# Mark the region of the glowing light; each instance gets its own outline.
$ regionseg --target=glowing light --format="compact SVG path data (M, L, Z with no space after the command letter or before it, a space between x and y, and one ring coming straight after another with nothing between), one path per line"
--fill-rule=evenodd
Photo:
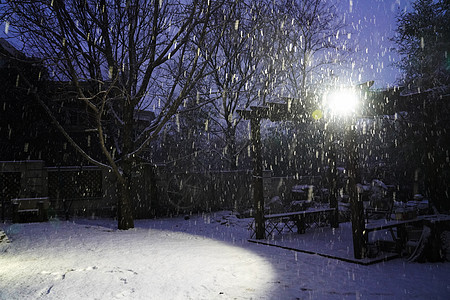
M359 103L358 97L356 92L352 89L341 89L336 91L326 94L323 99L323 104L326 109L333 115L338 116L345 116L350 115L355 113L358 107Z
M322 118L323 114L321 110L317 109L318 110L313 111L312 116L314 120L318 120Z

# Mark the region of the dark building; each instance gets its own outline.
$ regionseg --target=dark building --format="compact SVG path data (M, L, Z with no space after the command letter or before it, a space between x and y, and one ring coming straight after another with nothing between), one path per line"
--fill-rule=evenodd
M27 57L15 48L4 39L0 39L0 149L0 160L5 161L30 160L44 160L49 165L61 165L74 164L79 165L81 162L62 135L52 124L48 115L37 100L36 94L51 106L55 106L55 102L50 100L57 91L49 86L56 85L49 81L44 68L39 60ZM64 118L71 118L63 111L61 115ZM62 110L66 109L61 105Z
M52 122L52 120L37 99L38 96L53 113L58 122L76 143L87 153L99 161L104 161L105 158L99 146L95 116L91 114L85 102L79 99L75 89L70 82L57 82L49 80L45 69L37 59L29 58L15 48L5 40L0 38L0 161L23 160L44 160L47 166L74 166L87 165L88 163L72 146ZM103 120L107 138L108 148L114 144L113 138L117 138L117 128L112 118L106 115ZM135 113L137 129L144 129L155 117L154 113L149 111L139 111ZM82 82L83 88L88 91L93 88L93 84L86 82Z

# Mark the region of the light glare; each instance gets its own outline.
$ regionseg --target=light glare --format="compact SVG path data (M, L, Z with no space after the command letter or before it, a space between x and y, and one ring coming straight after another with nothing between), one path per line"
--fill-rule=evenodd
M349 115L355 113L358 105L358 99L357 95L355 91L351 89L342 89L325 95L324 100L324 106L331 114L336 116Z

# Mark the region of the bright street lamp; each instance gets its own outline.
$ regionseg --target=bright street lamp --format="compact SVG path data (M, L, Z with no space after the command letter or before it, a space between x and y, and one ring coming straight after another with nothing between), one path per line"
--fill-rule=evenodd
M357 113L359 109L360 103L359 96L355 88L340 88L340 89L330 92L324 95L322 103L325 111L334 117L347 116L351 116Z

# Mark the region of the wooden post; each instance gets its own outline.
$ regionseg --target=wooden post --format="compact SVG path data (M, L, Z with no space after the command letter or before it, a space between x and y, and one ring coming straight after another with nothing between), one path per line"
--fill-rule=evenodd
M346 148L348 156L348 162L347 166L348 176L348 187L350 199L351 215L354 256L357 259L364 258L366 253L366 243L364 237L365 223L363 205L362 199L359 199L357 189L357 149L355 143L355 129L352 121L346 131Z
M272 121L278 121L290 119L292 116L288 109L288 105L280 103L271 103L266 106L251 106L249 110L236 110L244 119L251 121L251 150L253 165L253 196L255 215L255 231L256 239L265 239L264 201L264 194L263 175L262 158L261 127L260 121L263 119L268 119Z
M262 152L262 148L260 132L260 120L257 116L251 119L251 138L252 144L251 148L252 150L253 172L253 192L255 215L255 227L256 239L264 239L265 237L264 207L263 184Z
M339 216L337 190L337 179L338 175L337 170L336 153L333 141L330 139L329 160L329 181L330 187L329 198L329 202L330 208L334 209L330 222L331 228L339 228Z
M2 213L1 211L2 217L2 222L6 221L5 220L5 198L2 194L1 199L1 207Z
M19 210L19 204L14 202L13 204L12 202L12 223L19 223L20 221L18 210Z

